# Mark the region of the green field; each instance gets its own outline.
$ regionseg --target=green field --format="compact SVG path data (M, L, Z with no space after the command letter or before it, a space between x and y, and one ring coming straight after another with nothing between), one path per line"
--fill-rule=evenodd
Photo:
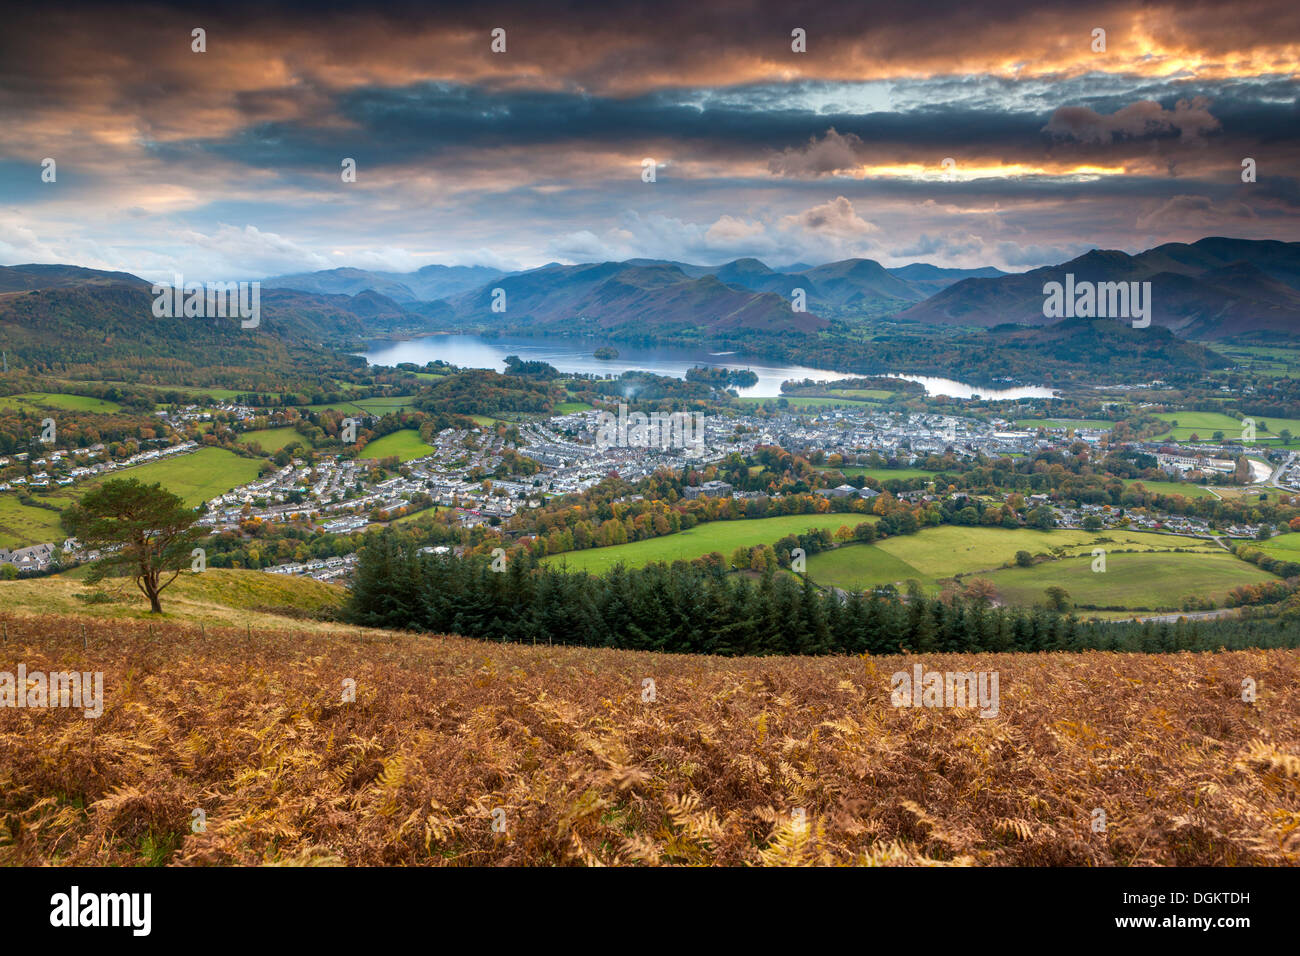
M262 464L262 460L240 457L227 450L218 448L201 448L196 452L115 472L103 480L114 478L133 478L145 483L160 482L164 488L182 497L188 506L194 506L257 478ZM91 482L77 487L76 493L67 492L68 499L78 497L98 482Z
M795 409L815 409L828 407L849 408L860 408L865 404L872 404L868 401L845 398L807 397L782 396L788 400L788 407ZM776 397L746 397L736 399L740 404L750 406L761 406L771 403L776 406L780 399Z
M418 519L436 514L442 511L452 510L445 507L435 505L406 515L392 520L389 524L394 525L398 525L412 522Z
M1300 447L1300 420L1294 419L1278 418L1270 416L1255 416L1257 424L1257 437L1261 437L1258 428L1258 423L1263 422L1268 428L1266 435L1275 435L1286 429L1291 433L1292 439L1284 445L1279 437L1276 441L1270 440L1268 444L1290 448L1294 449Z
M1093 547L1165 551L1175 548L1191 548L1201 552L1220 551L1211 541L1170 535L1112 530L1097 533L1069 530L1042 531L944 525L911 535L890 538L872 545L849 545L808 557L808 573L817 583L858 591L885 584L902 584L913 577L932 593L938 590L941 581L955 576L990 571L1014 560L1016 553L1077 555L1090 553Z
M1024 429L1032 429L1043 428L1047 429L1060 428L1087 429L1101 429L1108 430L1112 428L1114 423L1107 420L1083 419L1024 419L1014 422L1018 427Z
M0 546L11 548L53 541L61 542L66 536L59 526L59 513L45 509L32 507L21 504L12 492L0 493Z
M260 471L262 460L244 458L220 448L203 448L194 453L114 472L109 476L32 497L62 509L105 480L121 478L133 478L145 483L161 482L164 488L180 496L191 507L255 479ZM12 492L0 495L0 545L10 547L62 540L65 536L59 525L59 514L48 509L23 505Z
M1194 432L1204 439L1209 440L1215 431L1222 431L1226 438L1237 440L1241 438L1242 424L1238 419L1221 413L1213 412L1179 411L1175 412L1158 413L1157 417L1167 422L1177 421L1178 425L1165 434L1181 440L1187 438Z
M1275 557L1290 561L1300 561L1300 533L1293 532L1275 536L1267 541L1251 542L1250 546L1255 547Z
M865 466L847 465L838 469L844 476L861 476L873 478L883 483L892 480L906 480L916 478L932 478L935 472L917 468L872 468Z
M415 396L391 396L357 399L352 404L372 414L381 415L391 412L407 410L414 408L412 401Z
M130 383L107 380L96 380L94 381L67 381L63 383L73 387L86 384L123 386L131 389L156 392L165 391L173 391L185 393L194 396L207 396L217 399L236 399L246 391L224 388L175 385L163 385L148 383Z
M28 392L15 395L0 397L0 406L22 411L60 410L99 413L103 414L119 412L122 407L117 403L92 397L71 394L42 392Z
M577 401L566 401L555 404L552 414L557 415L563 415L592 410L592 406L588 403Z
M851 528L865 520L874 522L875 516L848 514L783 516L757 519L709 522L678 533L621 545L575 551L549 556L542 561L555 565L565 564L571 570L601 573L621 562L630 567L639 567L658 561L691 560L716 551L729 559L735 548L774 543L788 534L798 534L824 527L833 533L843 524Z
M883 400L888 399L896 393L888 390L878 389L863 389L845 388L843 389L830 389L833 395L858 399L877 400Z
M1105 572L1093 572L1091 555L1046 562L1029 568L1008 568L985 575L997 588L999 600L1004 603L1024 606L1044 603L1044 590L1058 585L1067 591L1073 604L1095 607L1155 610L1180 608L1187 597L1208 598L1219 604L1233 587L1276 578L1271 574L1222 551L1211 553L1173 553L1107 554Z
M311 448L313 443L290 426L276 428L262 429L243 433L238 436L238 443L247 445L256 442L264 451L274 454L294 442L300 443L304 448Z
M234 400L248 393L248 390L238 390L226 388L172 385L135 385L130 387L162 391L177 391L196 397L207 397L217 400Z
M902 586L911 579L920 582L930 591L938 590L932 576L887 550L873 545L855 545L842 546L831 551L813 555L808 558L807 575L818 584L838 587L851 591L861 591L877 586L891 584Z
M1137 479L1123 479L1126 488L1141 483L1146 491L1155 494L1179 494L1187 498L1206 498L1215 496L1207 487L1194 484L1172 481L1145 481Z
M348 413L362 413L380 416L391 413L414 409L412 402L414 396L385 396L359 399L352 401L347 401L299 406L305 410L317 412L332 410Z
M1228 442L1241 442L1243 427L1241 421L1231 416L1214 412L1180 411L1161 413L1155 416L1167 422L1177 421L1178 425L1159 436L1182 441L1188 440L1194 433L1203 441L1211 441L1215 432L1221 431ZM1252 416L1256 423L1256 440L1280 440L1277 432L1285 428L1291 431L1293 435L1300 435L1300 421L1285 419L1274 419L1267 416Z
M380 459L396 456L404 462L431 454L436 450L422 442L418 432L413 429L404 429L389 434L368 443L361 449L360 457Z
M1231 346L1223 344L1216 344L1211 348L1233 361L1249 369L1252 374L1272 376L1295 375L1300 368L1300 351L1291 348L1262 346Z

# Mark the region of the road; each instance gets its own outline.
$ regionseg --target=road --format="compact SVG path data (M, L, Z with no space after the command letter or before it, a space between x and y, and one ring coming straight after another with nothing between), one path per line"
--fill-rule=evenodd
M1273 471L1268 481L1272 486L1285 491L1293 491L1294 489L1280 483L1278 476L1285 473L1295 460L1297 455L1297 452L1291 452L1285 462Z

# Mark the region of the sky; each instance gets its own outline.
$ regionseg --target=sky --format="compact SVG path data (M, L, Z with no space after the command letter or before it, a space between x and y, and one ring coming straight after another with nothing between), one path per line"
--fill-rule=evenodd
M643 257L714 264L752 255L775 267L865 256L892 267L912 262L1024 270L1103 248L1129 251L1211 235L1300 241L1300 5L1293 0L1198 2L737 2L540 3L282 4L31 4L5 17L0 52L0 263L57 262L131 272L146 278L239 279L347 266L403 272L434 263L504 268ZM1255 160L1256 182L1241 181L1246 158ZM496 30L504 31L504 53L492 50Z

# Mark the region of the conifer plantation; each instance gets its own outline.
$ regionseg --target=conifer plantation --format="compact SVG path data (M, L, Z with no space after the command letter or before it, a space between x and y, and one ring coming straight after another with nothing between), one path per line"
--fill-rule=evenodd
M362 552L345 616L361 626L453 634L507 643L555 644L718 655L955 653L1068 650L1163 651L1290 647L1300 645L1300 623L1286 618L1095 624L1045 609L992 607L987 600L962 596L926 597L916 589L905 595L881 591L859 594L817 589L812 582L770 567L761 574L730 574L720 554L633 570L619 566L600 576L539 565L525 555L507 562L504 570L494 571L489 557L423 554L388 533Z

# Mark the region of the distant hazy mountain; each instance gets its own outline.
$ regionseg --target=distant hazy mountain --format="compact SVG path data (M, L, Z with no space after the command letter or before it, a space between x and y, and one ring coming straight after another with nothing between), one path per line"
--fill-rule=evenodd
M787 298L772 292L757 292L727 284L711 274L692 278L676 265L661 263L634 264L618 262L566 266L554 265L498 278L487 286L449 300L461 318L491 320L576 331L641 332L678 329L771 331L812 330L825 326L825 320L810 312L794 313ZM493 288L506 291L506 313L492 313Z
M1004 274L993 268L966 270L940 268L919 263L888 271L871 259L852 259L815 266L800 264L785 270L775 270L756 258L744 258L716 265L702 265L673 260L635 258L617 264L630 269L668 269L688 279L714 278L730 288L775 295L791 302L795 289L804 289L807 310L882 315L918 302L952 283L969 276L998 276ZM262 281L265 287L301 289L310 292L354 295L369 288L405 305L446 299L456 301L455 311L489 293L503 276L545 276L554 281L557 268L585 269L599 264L589 263L571 268L554 263L517 273L505 273L482 267L427 266L415 273L378 272L347 268L274 277ZM436 307L419 311L441 314L445 311ZM721 302L717 308L725 311L729 307ZM567 277L583 274L570 272Z
M409 286L420 300L444 299L469 291L508 273L496 269L479 266L458 266L428 265L411 274L382 273L390 278L402 281Z
M1064 281L1072 273L1075 282L1151 282L1151 324L1168 328L1183 336L1216 339L1254 332L1300 332L1300 243L1212 237L1191 244L1169 243L1133 256L1114 250L1095 250L1063 264L995 278L969 278L958 282L900 314L899 318L928 323L992 327L1004 323L1041 326L1057 320L1043 316L1044 284Z
M937 292L965 278L990 278L1008 274L994 267L985 267L969 269L951 268L944 268L924 263L913 263L906 266L891 268L886 271L931 294Z
M370 289L402 303L443 299L474 289L504 274L499 270L478 266L457 266L429 265L409 274L344 268L315 272L275 276L261 280L264 288L290 288L314 293L353 295Z
M410 286L399 280L391 279L381 273L351 268L340 268L331 270L270 277L262 280L263 289L290 289L319 294L338 294L351 296L370 290L386 296L395 301L411 302L419 298Z
M878 263L868 259L853 259L794 269L775 270L756 258L744 258L710 267L678 263L665 263L676 267L688 276L701 277L711 275L728 286L778 295L790 301L796 288L804 291L809 311L844 311L865 314L883 314L924 299L932 290L893 275ZM634 260L647 265L655 260Z

